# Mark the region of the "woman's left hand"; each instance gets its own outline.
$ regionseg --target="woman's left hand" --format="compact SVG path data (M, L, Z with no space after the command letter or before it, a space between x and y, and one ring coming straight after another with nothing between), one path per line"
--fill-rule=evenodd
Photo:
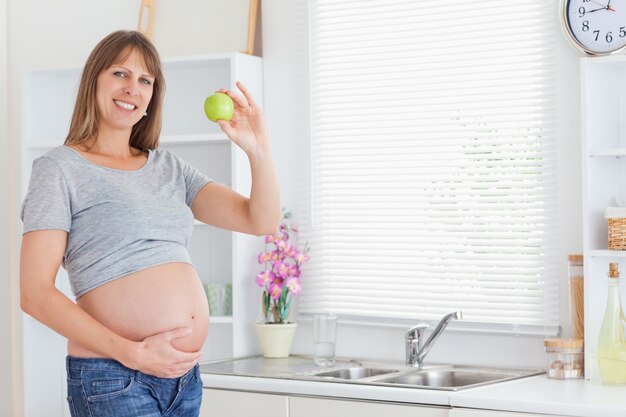
M243 96L228 90L222 89L217 91L228 95L233 99L234 105L234 111L233 116L230 121L218 120L217 122L228 137L248 154L266 150L270 147L267 127L260 107L256 103L247 89L241 82L235 82Z

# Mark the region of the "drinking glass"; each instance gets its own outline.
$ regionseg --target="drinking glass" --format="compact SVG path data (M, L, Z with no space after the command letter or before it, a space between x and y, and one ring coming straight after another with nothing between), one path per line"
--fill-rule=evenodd
M324 315L315 315L313 319L314 329L314 361L317 366L332 366L335 362L336 327L337 321L337 316L326 314Z

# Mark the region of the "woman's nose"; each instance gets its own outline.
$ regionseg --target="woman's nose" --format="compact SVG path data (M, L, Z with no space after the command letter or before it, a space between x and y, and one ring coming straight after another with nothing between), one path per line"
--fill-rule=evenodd
M138 94L139 93L138 82L133 80L129 80L125 88L125 89L126 94L133 96Z

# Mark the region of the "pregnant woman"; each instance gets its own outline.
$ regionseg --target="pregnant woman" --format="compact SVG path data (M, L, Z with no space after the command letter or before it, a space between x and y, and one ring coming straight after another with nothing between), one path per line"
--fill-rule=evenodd
M83 71L66 143L34 161L28 191L22 206L23 235L20 266L21 306L25 312L68 339L67 374L69 408L73 417L128 416L198 416L201 399L201 382L197 362L208 331L209 314L205 293L186 249L195 219L217 227L257 235L274 233L280 218L279 192L273 166L267 128L259 108L243 85L237 84L242 94L221 90L235 100L235 111L232 120L218 122L225 134L247 154L251 167L252 187L249 199L211 180L169 151L158 149L165 85L158 53L150 41L139 32L118 30L105 37L91 52ZM55 278L61 264L67 271L76 304L55 288Z

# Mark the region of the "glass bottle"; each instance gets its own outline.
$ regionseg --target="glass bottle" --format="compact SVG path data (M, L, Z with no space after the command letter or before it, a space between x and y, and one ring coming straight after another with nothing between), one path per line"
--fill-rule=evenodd
M598 342L598 361L601 378L603 383L613 385L622 384L626 384L626 343L624 339L624 322L625 320L620 299L619 278L618 263L609 263L609 270L608 295L605 313L601 326Z

